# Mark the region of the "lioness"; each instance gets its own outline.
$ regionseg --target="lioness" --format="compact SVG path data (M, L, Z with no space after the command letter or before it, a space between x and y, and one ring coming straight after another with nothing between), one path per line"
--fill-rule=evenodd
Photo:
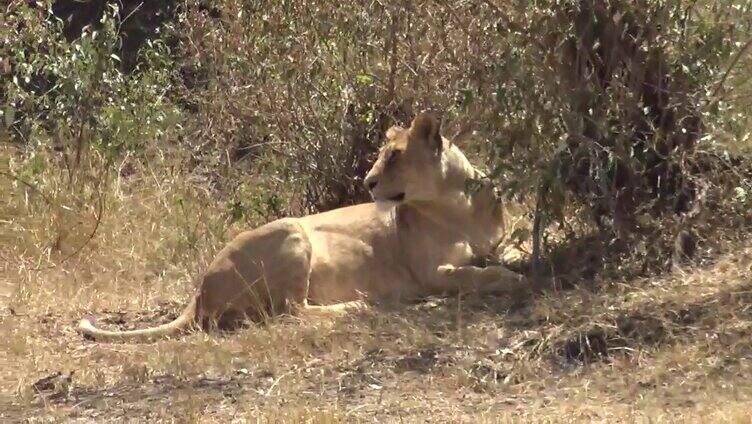
M467 193L467 180L479 175L457 146L440 135L440 123L433 115L422 113L412 121L410 128L392 127L374 165L364 181L375 202L346 207L300 218L284 218L242 233L221 250L203 276L198 292L182 314L172 322L152 328L128 331L105 331L97 328L86 318L78 326L83 334L98 340L152 339L174 334L195 326L205 329L234 327L248 319L258 321L297 305L296 311L318 314L336 314L363 306L363 300L384 302L458 291L517 291L525 288L523 277L502 266L475 267L476 260L491 253L503 236L502 208L491 187Z

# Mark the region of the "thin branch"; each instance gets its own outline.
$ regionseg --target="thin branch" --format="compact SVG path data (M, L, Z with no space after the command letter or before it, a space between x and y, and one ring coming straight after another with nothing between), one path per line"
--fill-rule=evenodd
M721 99L717 95L722 89L732 70L733 70L749 47L752 46L752 38L750 38L740 50L739 50L717 85L709 98L714 99L707 105L709 106L716 103Z

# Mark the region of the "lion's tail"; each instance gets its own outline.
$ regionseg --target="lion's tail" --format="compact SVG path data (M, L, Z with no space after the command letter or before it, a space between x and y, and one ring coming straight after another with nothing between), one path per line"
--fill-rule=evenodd
M89 337L95 340L108 342L115 341L153 341L157 339L181 333L187 330L196 323L196 313L197 301L195 296L181 314L181 315L171 322L154 327L149 328L125 331L110 331L97 328L89 318L83 318L79 324L78 329L85 337Z

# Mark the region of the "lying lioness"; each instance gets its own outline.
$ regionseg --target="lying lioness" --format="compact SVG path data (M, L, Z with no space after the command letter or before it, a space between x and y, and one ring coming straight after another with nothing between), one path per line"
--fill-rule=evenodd
M296 306L296 311L317 314L336 314L362 307L364 301L387 302L458 291L516 291L526 288L521 276L502 266L476 267L477 259L489 255L501 239L503 230L502 209L491 187L467 191L467 180L479 175L456 145L441 136L439 121L429 114L421 114L414 119L409 129L394 127L387 132L387 141L364 181L375 202L346 207L305 217L280 219L239 235L221 250L202 278L198 292L182 314L172 322L152 328L129 331L105 331L94 327L91 321L83 319L78 327L84 335L100 340L152 339L173 334L192 327L211 328L230 328L248 320L258 321Z

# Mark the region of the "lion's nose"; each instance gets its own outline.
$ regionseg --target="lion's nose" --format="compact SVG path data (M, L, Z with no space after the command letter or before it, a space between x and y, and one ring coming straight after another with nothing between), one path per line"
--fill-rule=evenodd
M378 182L376 178L366 178L364 182L364 184L369 191L372 191L376 186Z

